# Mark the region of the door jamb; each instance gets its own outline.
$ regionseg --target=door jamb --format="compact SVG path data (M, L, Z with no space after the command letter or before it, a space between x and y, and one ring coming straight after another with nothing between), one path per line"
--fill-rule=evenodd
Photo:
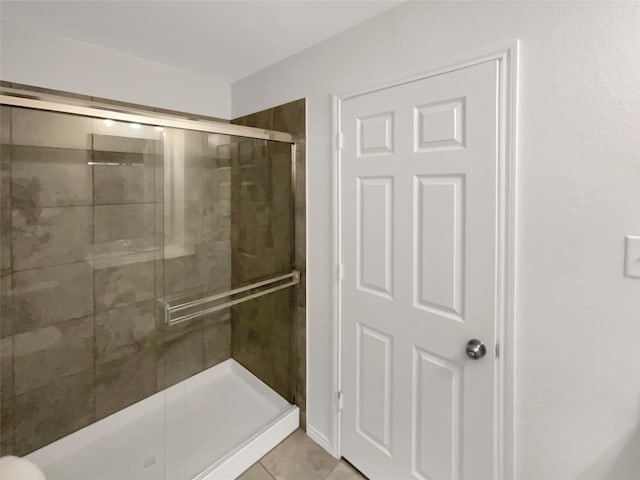
M517 40L508 46L470 57L444 67L435 68L423 73L348 94L332 96L333 108L333 220L332 257L334 268L332 329L333 339L332 372L333 397L332 413L333 438L330 444L323 436L323 445L337 457L341 456L341 416L339 394L341 390L341 247L340 243L341 211L340 185L341 157L341 107L343 101L362 95L439 75L493 60L499 60L498 121L498 167L497 278L496 293L497 310L495 343L500 346L497 358L495 403L496 419L494 444L496 472L496 480L515 478L515 395L516 273L517 149L518 81L518 56L519 44Z

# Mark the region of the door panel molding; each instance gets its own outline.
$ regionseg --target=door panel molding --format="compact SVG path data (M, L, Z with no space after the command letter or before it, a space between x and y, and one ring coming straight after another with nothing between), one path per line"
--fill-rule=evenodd
M466 147L465 136L466 123L465 112L466 97L461 97L418 106L414 106L414 152L426 152L436 150L462 149ZM445 130L438 128L438 120L445 120L449 128ZM435 135L431 133L435 129ZM437 127L430 129L426 127Z
M462 469L462 420L463 416L462 407L463 383L464 367L458 364L438 355L413 346L413 368L412 393L413 397L412 428L413 445L411 456L411 465L414 476L423 480L431 480L437 478L450 478L454 480L460 480ZM429 400L427 392L419 387L425 384L425 372L428 368L441 370L448 376L450 385L449 398L451 409L449 418L437 418L425 419L425 404ZM417 425L427 423L429 419L433 422L448 422L450 426L450 437L443 440L435 438L427 439L421 438ZM417 446L430 439L432 445L439 449L431 458L423 459L419 457ZM448 380L440 378L440 382Z
M517 133L518 104L517 100L518 40L508 46L474 54L446 66L436 66L413 76L384 83L372 88L333 97L333 263L336 268L332 323L333 345L332 380L333 388L333 434L332 439L318 438L331 453L339 457L341 453L341 423L339 395L341 388L341 263L341 163L341 103L352 98L462 69L497 59L499 67L498 116L498 152L497 287L497 319L495 344L500 348L496 350L496 423L495 428L496 480L507 480L515 477L514 466L515 371L516 295L516 241ZM414 111L414 147L416 151L465 149L464 100L455 98L437 105L417 105ZM424 115L451 116L451 131L442 132L441 138L421 138L420 123L429 120ZM385 121L384 142L371 146L381 148L374 155L393 148L387 137L388 130L393 128L392 122ZM314 430L310 428L309 435L314 438Z
M414 267L413 275L414 307L460 322L464 322L464 290L465 278L464 261L465 251L464 247L465 239L464 223L465 207L465 173L451 175L419 175L414 178L414 237L413 241L414 257L418 260ZM429 244L431 239L429 234L435 230L434 225L450 233L451 251L445 255L429 255L425 244ZM427 208L433 221L425 224L425 215ZM441 211L446 207L450 207L449 215ZM446 249L447 245L441 245L442 249Z
M356 322L357 333L356 338L356 398L356 431L377 447L388 456L390 456L391 389L392 348L392 340L388 335ZM370 372L365 372L365 356L368 351L370 357L374 354L381 358L369 358L371 363L375 363L378 368ZM378 344L376 349L374 342ZM365 337L369 337L368 342Z
M357 284L359 289L389 299L393 299L393 250L394 246L392 225L393 221L393 201L394 179L388 176L374 177L368 176L357 179L357 251ZM379 223L375 229L367 229L366 224Z

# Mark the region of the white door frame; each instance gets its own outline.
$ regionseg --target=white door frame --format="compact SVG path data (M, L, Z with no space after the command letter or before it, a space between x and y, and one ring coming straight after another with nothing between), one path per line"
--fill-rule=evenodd
M516 223L517 95L517 66L518 40L506 47L471 56L447 66L431 69L427 72L360 91L333 97L333 261L336 271L333 287L333 310L332 327L333 341L332 368L333 402L332 409L333 439L329 439L312 431L308 432L311 437L315 438L337 457L341 456L341 417L339 393L341 389L341 304L340 281L341 250L340 239L341 217L340 179L341 159L341 127L340 122L342 102L357 96L450 72L492 60L499 60L498 193L498 260L496 345L500 347L496 372L496 433L495 445L497 472L496 480L510 479L514 477L515 359L515 306L516 296L515 273Z

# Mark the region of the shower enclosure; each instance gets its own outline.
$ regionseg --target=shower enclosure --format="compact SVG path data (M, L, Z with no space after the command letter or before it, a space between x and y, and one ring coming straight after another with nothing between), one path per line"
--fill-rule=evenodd
M0 253L1 453L28 457L42 468L49 480L95 479L197 479L234 478L298 426L293 321L299 274L295 269L294 224L295 145L290 134L229 124L111 110L7 94L1 96L1 118Z

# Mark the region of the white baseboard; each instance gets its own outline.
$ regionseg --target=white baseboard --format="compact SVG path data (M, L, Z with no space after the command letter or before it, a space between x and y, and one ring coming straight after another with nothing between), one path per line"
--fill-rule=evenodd
M340 458L337 452L334 444L312 426L307 423L307 435L329 453L336 458Z

